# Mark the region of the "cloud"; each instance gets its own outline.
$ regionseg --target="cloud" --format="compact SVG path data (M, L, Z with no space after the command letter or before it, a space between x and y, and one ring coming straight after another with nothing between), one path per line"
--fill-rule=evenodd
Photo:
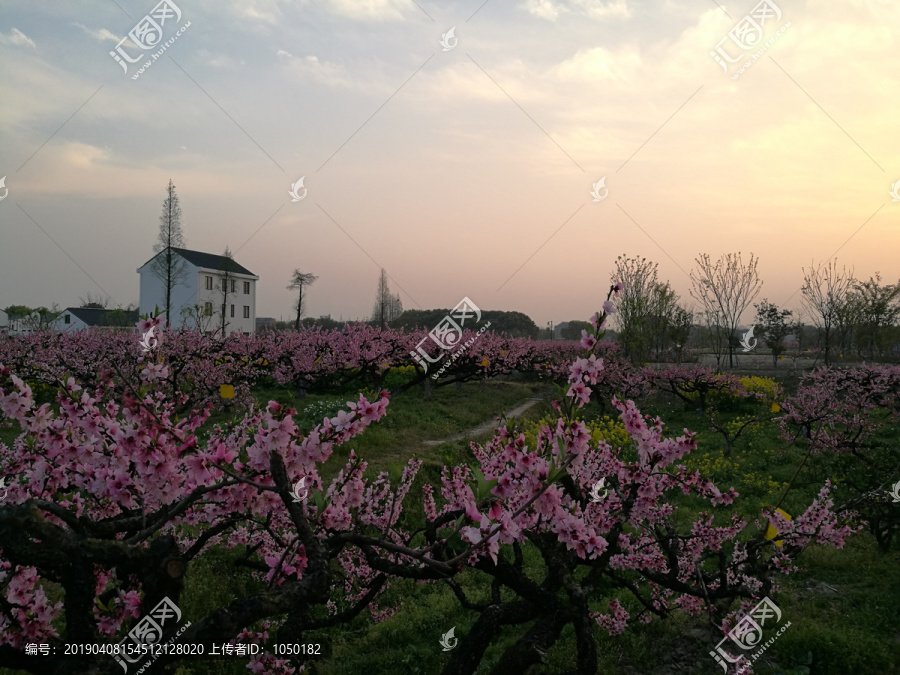
M8 35L0 34L0 43L16 45L26 45L32 48L37 48L33 40L32 40L16 28L13 28Z
M233 0L229 4L231 11L235 13L238 17L270 24L276 24L283 20L283 16L280 6L284 0ZM299 4L305 4L304 1Z
M642 60L640 54L630 48L624 49L619 53L615 53L602 47L598 47L579 51L573 57L558 65L555 70L562 80L575 81L594 82L604 80L613 80L622 82L640 75Z
M619 18L626 19L631 17L632 13L627 0L610 0L605 2L601 0L564 0L557 2L553 0L527 0L525 8L530 14L549 21L556 21L560 14L569 14L585 16L595 19L612 18Z
M75 142L69 142L62 146L58 154L58 159L63 165L76 169L83 169L98 165L105 165L110 158L110 153L105 149L85 143Z
M350 18L361 20L402 20L412 5L406 0L332 0L327 6L334 12Z
M476 101L489 102L494 104L511 105L510 98L519 104L531 103L545 100L547 91L542 82L542 75L536 75L522 60L517 59L499 63L492 64L482 63L478 67L462 62L437 69L417 84L418 95L411 90L405 95L409 97L418 96L423 97L422 102L430 107L436 105L443 106L450 102Z
M88 35L98 41L110 41L118 43L121 38L112 33L108 30L104 28L94 29L90 29L80 23L74 23L73 25L81 29Z
M333 13L347 18L359 20L403 20L415 6L408 0L330 0L325 3L316 3ZM309 4L309 0L230 0L229 10L241 18L274 25L285 22L285 10L291 13ZM203 0L211 9L222 0Z
M525 7L529 13L540 18L555 22L559 15L561 7L551 0L528 0Z
M581 12L592 18L607 18L612 17L626 19L632 16L627 0L615 0L611 2L601 2L598 0L574 0L576 12Z
M285 61L290 69L304 79L312 79L318 83L330 86L353 86L354 82L348 74L344 66L333 62L321 61L315 55L308 55L304 57L297 57L284 50L279 49L275 53L281 60Z

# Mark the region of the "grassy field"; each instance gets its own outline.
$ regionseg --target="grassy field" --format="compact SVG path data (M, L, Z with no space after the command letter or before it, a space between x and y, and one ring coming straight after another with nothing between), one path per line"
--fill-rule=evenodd
M773 598L792 625L753 667L761 675L788 673L824 675L900 672L900 548L896 542L888 554L879 553L871 536L865 530L853 536L843 551L812 545L799 560L803 571L782 578ZM413 389L391 401L386 418L337 451L322 473L326 480L340 469L351 448L369 462L369 472L395 471L414 455L424 462L407 504L405 519L410 527L422 520L421 484L438 484L443 464L472 460L467 440L428 447L422 441L445 438L476 426L530 398L552 394L545 384L491 381L433 390ZM400 606L394 615L377 625L365 614L320 636L330 642L332 657L318 662L311 671L320 675L421 674L439 673L447 657L438 644L441 635L454 625L457 637L464 638L477 615L461 607L446 584L399 581L377 600L379 609ZM696 412L662 395L641 403L642 412L661 416L670 435L679 435L684 427L698 432L698 449L688 463L713 479L720 488L734 487L741 495L734 506L749 523L759 518L762 507L776 503L802 457L802 451L781 441L772 423L737 441L726 458L724 442ZM708 653L720 638L708 629L705 619L678 616L668 621L635 626L616 638L597 630L601 673L673 675L722 672ZM217 607L260 586L258 581L230 564L239 551L215 549L191 563L180 604L187 617L199 619ZM309 396L299 400L285 390L256 391L261 402L272 398L297 409L300 426L307 430L356 395ZM546 673L560 673L573 668L574 639L569 628L550 652ZM782 506L791 515L802 511L822 485L804 473ZM241 663L208 660L182 665L177 673L219 675L248 672ZM474 601L489 600L489 588L481 575L467 570L456 579ZM478 673L486 673L523 629L510 627L487 653ZM708 506L686 501L679 503L677 522L686 523ZM523 425L552 414L548 402L537 403L523 415ZM526 562L536 579L542 576L542 559L526 546ZM884 438L900 441L900 429L883 429ZM584 408L587 421L601 416L594 405ZM593 611L605 611L611 596L592 604ZM15 432L0 429L0 438L9 443ZM210 423L228 419L220 412Z

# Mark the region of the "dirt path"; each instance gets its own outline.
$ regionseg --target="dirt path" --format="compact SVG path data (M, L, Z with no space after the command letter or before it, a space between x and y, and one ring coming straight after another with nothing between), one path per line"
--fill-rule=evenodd
M442 444L446 442L453 442L480 435L492 431L497 427L498 423L495 418L489 421L460 433L448 437L442 440L429 440L423 441L423 445L430 446L434 446ZM529 399L524 403L505 413L506 418L509 419L517 417L537 403L546 399L539 397L534 397Z

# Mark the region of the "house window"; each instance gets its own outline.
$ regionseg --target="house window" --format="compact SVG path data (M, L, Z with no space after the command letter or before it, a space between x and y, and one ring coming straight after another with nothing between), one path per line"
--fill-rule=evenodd
M70 324L71 315L66 314L64 318L64 323L66 324Z
M232 304L230 307L230 316L233 318L235 315L235 305Z
M231 293L236 293L236 280L231 280Z
M211 276L205 276L205 286L206 290L213 290L213 277Z
M227 279L223 277L221 280L221 289L223 292L227 292Z
M250 282L248 281L244 281L243 284L243 294L248 295L246 294L250 294Z
M204 311L205 315L207 316L211 316L212 314L212 303L210 302L205 302Z
M243 318L248 319L250 318L250 306L243 306Z

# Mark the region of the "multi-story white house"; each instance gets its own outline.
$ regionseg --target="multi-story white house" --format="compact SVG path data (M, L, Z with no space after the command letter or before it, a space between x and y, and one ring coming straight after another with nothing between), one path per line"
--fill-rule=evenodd
M170 328L199 328L207 334L221 330L223 302L225 306L226 331L250 335L256 331L256 282L260 278L233 260L228 260L225 256L177 248L171 250L184 261L184 272L178 284L172 288ZM136 270L140 276L140 294L139 311L141 315L152 314L157 307L163 312L165 307L165 284L153 271L151 263L158 256L165 255L165 250Z

